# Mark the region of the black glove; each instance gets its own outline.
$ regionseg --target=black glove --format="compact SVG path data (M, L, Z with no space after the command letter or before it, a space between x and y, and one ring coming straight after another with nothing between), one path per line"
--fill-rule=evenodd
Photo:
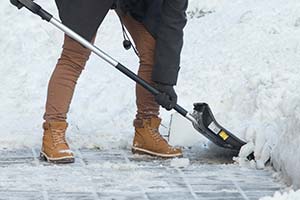
M167 85L158 83L157 82L156 87L160 92L159 94L155 96L155 98L156 102L164 108L168 110L170 110L174 108L176 106L177 102L177 95L172 85Z

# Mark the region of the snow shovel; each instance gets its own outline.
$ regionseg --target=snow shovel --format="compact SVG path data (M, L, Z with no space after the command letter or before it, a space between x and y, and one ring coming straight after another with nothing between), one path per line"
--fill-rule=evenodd
M246 143L241 140L235 136L229 131L222 127L215 119L207 103L195 103L194 106L194 112L190 113L178 104L173 108L184 117L190 121L191 121L195 129L202 134L207 138L217 145L226 148L239 152L240 148ZM45 21L49 22L72 38L77 41L84 46L89 49L108 63L113 66L135 82L139 84L154 95L158 95L160 92L127 68L97 47L93 45L82 37L64 25L58 20L56 19L49 13L43 9L37 4L31 0L10 0L11 3L19 9L25 7L33 13L41 17Z

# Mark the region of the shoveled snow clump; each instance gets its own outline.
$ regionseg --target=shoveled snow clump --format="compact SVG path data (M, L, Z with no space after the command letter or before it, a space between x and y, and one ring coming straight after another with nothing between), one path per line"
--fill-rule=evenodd
M171 161L170 165L173 167L179 168L183 168L187 167L190 163L190 160L187 158L176 158L172 160Z
M296 191L290 191L289 193L285 193L281 194L280 192L276 192L273 197L264 197L259 200L299 200L300 198L300 190Z

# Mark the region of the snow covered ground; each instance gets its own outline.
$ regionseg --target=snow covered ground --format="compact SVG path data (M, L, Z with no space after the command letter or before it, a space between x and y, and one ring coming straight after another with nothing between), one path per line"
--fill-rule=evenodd
M300 133L300 68L300 0L190 0L189 21L185 31L185 44L182 56L182 66L177 88L180 104L190 110L194 109L192 102L208 102L219 122L234 133L249 142L248 147L252 146L259 164L269 157L277 170L281 171L285 180L296 188L300 188ZM0 147L5 148L16 148L38 146L41 141L41 126L48 80L59 55L62 42L62 33L25 10L18 12L6 1L0 1L0 9L0 50L2 54L0 69L0 122ZM134 84L96 57L92 56L78 84L69 115L69 139L75 147L123 148L130 146L132 135L132 120L135 114ZM111 12L100 29L96 44L136 72L137 68L137 59L132 51L124 51L121 46L122 40L121 28L115 14ZM40 1L42 5L57 16L54 1ZM162 111L163 125L168 126L170 113ZM162 132L167 134L167 128L162 127Z

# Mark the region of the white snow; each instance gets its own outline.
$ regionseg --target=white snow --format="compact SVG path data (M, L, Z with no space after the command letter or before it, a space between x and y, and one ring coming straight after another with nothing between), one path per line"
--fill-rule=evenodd
M173 113L171 116L169 129L169 133L168 137L170 145L185 146L190 146L197 145L197 146L206 144L207 142L206 138L200 134L199 133L193 126L191 122L187 120L182 116L178 113Z
M299 77L300 73L299 67L300 57L299 51L300 33L299 25L300 11L300 2L296 0L250 1L240 0L224 1L193 1L192 5L211 13L202 18L190 20L186 30L186 40L183 61L178 88L180 99L184 104L193 101L201 101L208 102L219 122L238 136L245 139L253 147L257 161L256 167L261 168L271 155L272 162L276 168L284 173L289 183L293 183L296 187L300 187L300 172L296 166L300 166L300 156L299 113L300 97L299 92L300 81ZM192 91L181 85L193 87ZM196 10L194 6L191 10Z
M279 192L276 192L273 197L265 197L259 199L261 200L299 200L300 198L300 190L296 191L295 191L291 190L293 191L283 193L283 194Z
M170 166L177 168L183 168L187 167L190 163L190 160L187 158L175 158L171 160Z
M300 109L300 0L191 0L189 9L190 19L185 30L185 44L183 49L180 75L176 89L178 93L180 105L189 110L193 109L193 102L208 102L217 120L226 128L249 143L238 159L243 159L249 149L254 150L257 162L255 164L258 169L264 167L264 163L271 155L271 161L276 169L282 172L287 182L296 188L300 187ZM62 33L50 25L42 21L25 10L18 11L6 1L0 1L0 9L0 49L2 53L0 68L0 147L5 148L16 148L24 146L40 146L42 134L41 126L48 80L61 50L62 40ZM78 84L69 115L68 139L75 147L126 148L130 146L133 134L132 121L135 111L134 83L97 57L92 56ZM138 61L133 51L123 51L121 30L117 17L111 11L99 31L95 44L116 58L133 70L137 71ZM56 16L57 12L53 1L37 1ZM167 127L170 117L170 112L162 111L163 124ZM165 134L168 130L162 126L161 131Z
M74 152L71 150L62 150L58 151L61 153L65 153L72 154Z

